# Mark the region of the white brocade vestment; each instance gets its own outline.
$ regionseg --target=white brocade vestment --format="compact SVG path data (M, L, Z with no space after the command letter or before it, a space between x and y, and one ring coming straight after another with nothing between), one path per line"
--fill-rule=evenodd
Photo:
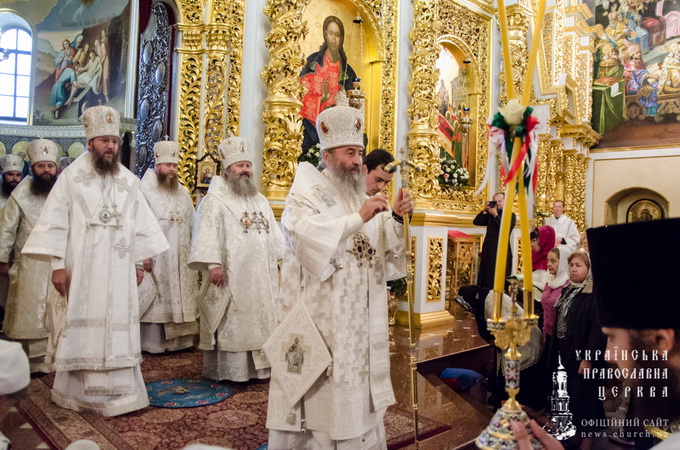
M31 189L33 181L32 177L27 177L14 189L0 215L0 262L9 263L14 250L14 261L9 273L10 280L6 306L6 315L2 330L12 339L22 340L28 349L31 362L31 371L48 372L52 369L43 363L46 354L48 331L45 324L46 302L49 293L53 288L51 281L51 266L49 262L40 261L21 255L21 251L39 217L47 196L32 194Z
M291 406L274 372L270 385L267 425L271 430L300 431L303 412L308 430L323 432L333 440L345 440L355 438L381 425L384 410L395 401L390 378L388 322L386 292L386 267L403 253L403 226L388 213L380 213L365 224L357 211L367 196L348 200L349 193L333 181L327 170L322 174L309 163L300 163L281 218L287 245L282 269L279 318L283 318L298 301L302 301L322 336L332 356L332 371L324 372L304 396L304 413L299 403Z
M8 284L9 284L7 275L0 275L0 307L4 308L6 304L6 300L8 289ZM0 188L0 214L6 203L8 198Z
M565 215L563 213L558 219L553 215L547 218L544 225L551 226L555 231L557 241L558 240L565 239L566 245L574 249L575 249L580 239L580 234L574 221Z
M202 200L197 212L189 264L191 268L202 271L203 287L198 299L201 322L199 349L235 352L260 351L276 324L275 301L278 290L278 275L277 262L283 255L283 238L268 201L259 193L246 199L233 193L222 176L214 176L207 194ZM218 287L211 283L208 268L213 264L223 266L227 286ZM256 212L261 212L268 225L268 232L262 227L259 231L254 223L244 232L243 218L246 211L253 220Z
M191 236L194 219L194 207L189 193L181 184L176 191L163 190L159 185L156 173L149 168L141 181L140 189L148 204L158 221L171 248L153 258L153 269L151 273L147 273L139 287L140 302L151 301L148 305L141 305L142 339L142 349L146 351L161 352L168 350L176 350L193 346L193 338L187 338L180 342L176 339L196 335L196 297L198 293L198 274L187 266L191 243ZM146 323L159 324L167 324L164 328L164 336L167 342L157 342L145 336L144 329ZM172 345L180 345L177 349Z
M158 223L140 192L138 179L120 164L118 175L102 177L94 172L91 152L85 152L60 175L47 200L39 219L21 253L43 260L53 259L53 268L62 261L70 277L65 324L57 345L55 359L56 377L52 394L53 400L61 406L77 410L90 410L106 416L122 414L149 405L139 366L141 362L138 295L137 290L135 264L167 250L169 246Z

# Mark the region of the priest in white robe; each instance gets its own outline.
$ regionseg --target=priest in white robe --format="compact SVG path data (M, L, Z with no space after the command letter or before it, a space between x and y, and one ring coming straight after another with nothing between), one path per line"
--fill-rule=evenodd
M213 177L207 194L202 200L197 213L189 265L193 269L202 271L202 288L198 298L199 312L201 320L199 349L204 350L203 376L211 379L244 382L253 379L269 379L269 364L261 349L276 324L275 301L278 291L278 260L283 256L283 238L269 203L252 182L252 149L244 138L232 136L220 143L218 148L223 169L222 175Z
M198 332L196 320L196 297L198 293L198 274L187 266L191 242L191 237L195 211L189 192L179 183L178 176L179 145L176 141L158 141L154 146L155 168L147 170L141 182L140 189L153 213L158 220L165 236L170 244L169 250L144 261L145 276L139 287L141 326L141 349L146 352L157 353L180 350L193 347L195 336Z
M364 119L362 111L344 105L326 109L317 119L323 161L326 167L322 172L306 162L299 165L281 220L286 241L280 298L280 319L302 302L332 356L332 364L320 372L305 374L305 365L312 365L319 350L307 347L311 341L307 336L292 335L278 345L285 350L296 339L305 352L302 366L272 372L266 427L270 428L269 447L274 449L321 448L386 449L383 419L387 407L395 402L390 376L388 320L386 295L386 268L393 259L403 253L403 215L413 211L413 203L408 192L400 190L390 213L387 197L379 193L368 198L361 169L362 163ZM292 399L290 386L314 381L298 402ZM272 365L278 368L280 363L269 356ZM285 358L285 351L273 352Z
M86 109L83 118L88 149L60 175L44 207L39 220L24 247L23 254L50 261L53 269L52 282L57 291L66 298L67 308L61 333L57 337L55 363L56 375L52 391L52 400L60 406L78 411L90 411L105 416L121 415L144 407L149 403L140 368L141 356L137 286L145 275L143 270L135 268L135 264L167 250L169 246L157 221L140 192L138 179L120 163L119 113L109 106L97 106Z
M58 149L55 142L45 139L38 139L29 143L27 149L31 164L31 175L23 179L19 185L13 190L0 215L0 274L9 274L9 286L3 330L8 337L21 343L29 358L31 373L39 372L48 373L53 371L51 364L45 360L47 352L48 330L46 326L46 305L48 294L52 291L50 262L34 260L20 253L38 219L49 193L57 179L57 159Z
M553 204L553 215L547 218L544 224L550 226L555 230L556 240L555 246L564 245L568 246L573 251L575 250L581 236L574 221L563 213L564 211L564 202L560 200L556 200Z

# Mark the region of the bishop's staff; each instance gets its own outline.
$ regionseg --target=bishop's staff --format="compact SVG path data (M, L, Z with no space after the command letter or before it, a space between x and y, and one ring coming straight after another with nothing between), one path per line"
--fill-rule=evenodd
M503 305L502 298L504 289L511 213L502 214L495 268L493 298L494 303L493 318L489 320L489 327L496 339L496 345L503 350L507 349L504 370L509 400L496 413L490 424L475 441L479 448L518 448L510 427L514 421L523 422L534 448L543 448L528 427L528 418L515 398L519 391L520 355L516 348L526 343L530 335L530 330L537 322L537 317L534 313L532 293L532 268L527 201L527 189L533 192L537 178L536 165L538 145L537 120L532 114L532 109L526 106L529 101L540 40L546 0L539 0L532 35L531 46L521 101L515 98L515 94L508 34L508 24L504 0L498 0L499 23L501 30L505 81L509 102L491 121L489 155L490 159L500 153L506 177L506 193L505 204L511 209L518 190L524 278L523 291L524 316L519 316L513 300L510 318L502 318Z
M419 448L418 433L418 403L417 380L417 343L415 334L414 293L414 277L415 273L414 260L414 256L411 244L410 229L410 215L405 213L403 217L404 231L404 238L406 262L406 273L407 287L406 291L408 306L408 317L409 331L410 353L409 363L411 379L411 392L414 426L414 438L415 448ZM385 165L384 170L389 173L393 172L398 166L400 169L401 185L401 189L408 189L409 181L409 167L419 172L423 169L406 158L400 160L398 159ZM400 154L405 154L402 149Z

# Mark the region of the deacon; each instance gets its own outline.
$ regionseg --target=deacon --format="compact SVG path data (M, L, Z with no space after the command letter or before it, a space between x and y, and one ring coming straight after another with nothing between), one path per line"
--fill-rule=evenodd
M267 426L270 430L269 447L274 449L319 448L386 448L383 417L387 407L395 402L390 375L387 303L385 299L386 281L386 261L403 252L403 215L413 212L413 203L407 191L400 190L390 213L387 197L378 193L368 198L362 170L363 135L364 127L363 111L350 107L345 104L323 110L317 119L321 153L326 168L321 172L308 163L300 163L281 218L287 245L282 270L281 317L299 303L303 304L332 355L332 365L319 376L311 373L314 382L300 400L292 405L284 388L286 374L273 372L270 387ZM304 372L316 352L307 348L300 372ZM299 341L303 348L311 342L305 335ZM292 342L280 342L283 349Z
M4 206L11 193L18 185L21 181L23 177L24 160L22 156L13 154L10 154L0 157L0 170L2 174L2 191L0 197L0 209Z
M283 238L269 203L252 182L252 149L245 138L232 136L222 141L218 148L224 170L221 176L213 176L208 192L199 205L189 261L189 267L202 271L203 286L198 298L198 303L201 320L199 349L204 350L203 376L215 380L227 380L239 382L269 378L269 364L261 348L276 325L275 300L278 290L278 273L277 262L283 255Z
M63 333L57 336L55 363L56 374L52 392L53 401L63 407L79 411L90 411L105 416L115 416L142 408L149 404L140 368L141 361L138 294L137 287L145 273L134 266L168 249L168 244L157 221L140 192L138 179L120 163L119 138L120 119L117 110L107 106L98 106L85 109L83 119L88 149L60 175L23 250L23 254L52 262L52 284L60 294L66 297L67 307Z
M394 171L386 171L385 166L394 161L392 154L382 149L374 149L363 158L363 162L362 169L366 186L366 192L368 196L372 196L382 191L392 180L394 176Z
M139 287L141 326L141 350L153 353L160 353L194 347L194 337L197 333L196 314L196 296L198 292L198 284L197 273L187 267L195 211L189 192L179 183L178 174L179 146L177 142L165 140L157 142L154 147L155 161L155 170L147 170L141 182L140 189L153 213L158 220L166 238L170 244L170 249L155 257L144 261L144 269L147 273Z
M46 139L37 139L28 144L28 153L31 164L31 176L27 177L13 190L0 215L0 274L9 274L9 285L4 326L4 332L9 338L21 342L29 358L31 372L53 372L51 365L46 362L48 330L45 321L47 295L53 288L51 284L52 269L49 262L36 260L21 254L22 249L39 217L48 195L57 180L57 160L58 148L54 142ZM12 265L11 259L12 253L15 257Z
M635 418L648 434L664 439L652 448L656 450L674 450L680 448L680 305L677 298L677 287L670 281L680 273L680 239L680 219L676 218L595 228L587 230L592 266L595 299L603 332L608 338L606 358L619 367L623 383L634 387L628 395L635 399ZM536 424L532 423L532 429L548 449L560 449L561 445L543 432ZM514 429L522 450L531 448L522 429ZM653 245L664 241L664 245Z

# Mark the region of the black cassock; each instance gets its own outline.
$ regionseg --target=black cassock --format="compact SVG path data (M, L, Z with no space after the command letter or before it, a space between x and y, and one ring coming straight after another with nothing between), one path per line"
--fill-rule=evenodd
M497 250L503 210L495 217L488 213L482 211L473 219L473 224L477 226L486 226L487 229L482 248L482 254L480 264L480 268L477 281L478 286L493 290L493 285ZM509 238L508 241L508 248L506 270L506 277L510 275L512 264L512 253L510 247ZM516 221L516 215L512 213L510 232L514 229Z

